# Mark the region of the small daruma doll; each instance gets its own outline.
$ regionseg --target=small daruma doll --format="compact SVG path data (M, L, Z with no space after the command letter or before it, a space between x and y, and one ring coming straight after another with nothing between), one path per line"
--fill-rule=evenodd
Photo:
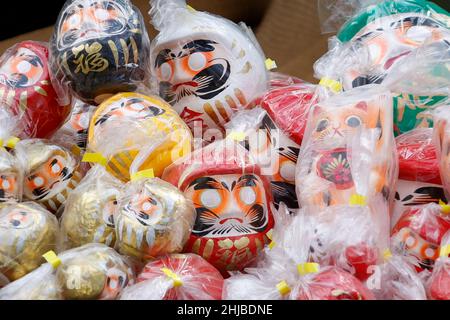
M64 205L68 195L76 186L81 179L81 175L78 171L79 162L75 156L66 149L45 140L35 139L23 140L18 143L15 148L15 154L19 159L23 159L24 165L23 192L24 198L40 203L53 213L57 213L60 208Z
M197 214L193 230L184 251L198 254L223 272L234 270L241 270L253 261L268 241L267 234L272 228L273 224L270 184L269 180L260 174L260 167L255 164L246 150L235 141L227 139L213 143L180 160L165 170L163 178L179 188L194 204Z
M116 221L117 247L120 253L145 261L167 254L181 252L191 232L195 219L195 211L192 204L181 191L169 183L157 178L143 178L128 183L122 191L118 199L118 209L115 217Z
M134 91L138 82L142 81L147 77L149 41L141 13L129 0L68 0L63 7L56 22L54 32L50 41L51 47L51 71L61 87L68 86L73 94L82 100L90 104L97 105L106 98L118 92ZM68 96L64 88L61 93L62 98Z
M116 238L115 231L115 222L114 217L117 206L117 199L121 185L120 181L111 176L102 166L96 164L87 174L80 183L69 195L61 219L61 239L60 243L61 249L68 249L90 243L102 243L114 247Z
M70 105L67 104L63 106L58 103L55 91L50 80L48 68L48 50L45 44L32 41L25 41L17 44L7 50L0 58L0 100L2 108L6 108L19 118L18 126L21 128L20 136L25 138L46 138L51 136L64 122L70 112Z
M17 280L38 267L45 261L41 256L49 250L54 250L56 246L57 235L59 226L56 217L36 203L30 202L23 202L4 206L0 211L0 273L7 277L11 281Z
M383 194L387 201L393 193L394 181L396 177L396 162L392 124L392 99L390 93L375 85L368 88L357 88L332 97L313 106L310 112L296 172L296 182L297 194L302 205L317 205L323 207L337 205L349 205L351 200L363 196L368 201L377 194Z
M152 72L156 77L156 83L160 96L172 105L191 129L197 128L201 132L210 128L222 130L224 124L228 122L234 112L243 107L265 90L267 83L267 77L263 54L255 39L244 26L239 26L225 19L189 8L184 0L157 0L151 2L152 6L150 11L154 27L160 32L152 44L150 55Z
M107 171L125 183L130 180L130 167L136 168L135 172L152 168L156 177L161 176L164 169L174 161L191 151L192 134L189 129L174 110L166 102L155 96L147 96L136 93L120 93L102 103L97 109L90 122L88 137L88 151L101 154L105 159Z

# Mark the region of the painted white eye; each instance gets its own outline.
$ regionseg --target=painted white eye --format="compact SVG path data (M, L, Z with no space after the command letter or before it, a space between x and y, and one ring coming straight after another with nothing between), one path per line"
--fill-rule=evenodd
M31 68L31 64L27 61L21 61L17 66L18 71L21 73L26 74Z
M206 66L207 60L206 62L206 57L201 53L199 52L198 52L191 54L189 57L188 64L190 69L194 71L198 71L202 69Z
M165 81L169 81L172 76L172 67L167 63L163 63L160 68L161 76L162 80Z
M251 187L244 187L240 189L239 196L242 202L247 205L251 205L251 204L255 203L256 199L256 195L255 190Z
M131 108L136 111L141 111L145 108L143 104L139 103L135 103L131 105Z
M291 182L295 181L295 169L296 165L293 162L289 161L290 162L285 162L281 165L280 170L280 174L283 179L287 181Z
M428 258L433 258L435 255L435 250L431 248L427 248L425 251L425 256Z
M405 244L409 247L413 247L415 245L416 241L417 240L413 237L415 236L409 235L405 242Z
M60 172L61 168L59 164L56 164L52 165L51 169L53 173L57 173Z
M421 26L412 26L414 27L409 28L407 32L406 33L406 37L409 39L419 43L423 43L424 42L432 36L432 32L429 28Z
M84 127L82 128L87 128L89 125L90 119L87 113L85 113L81 115L79 122L80 126Z
M345 121L348 126L354 128L359 127L361 125L361 121L360 117L353 115L354 116L349 116Z
M205 207L210 208L216 208L221 204L222 200L218 190L214 189L208 189L203 191L200 197L201 204Z
M39 187L43 185L44 183L43 179L40 177L35 177L33 181L35 186Z
M378 61L382 52L380 46L375 43L373 43L368 46L370 57L372 61Z
M149 201L147 201L143 203L142 208L144 211L148 211L151 210L152 206L153 208L153 204Z
M94 13L95 17L99 20L104 20L108 19L109 15L107 10L103 9L96 9Z
M4 180L2 183L2 188L5 189L9 189L10 185L9 181L8 180Z
M81 21L81 18L79 14L74 14L69 18L68 23L70 28L74 28L78 27Z

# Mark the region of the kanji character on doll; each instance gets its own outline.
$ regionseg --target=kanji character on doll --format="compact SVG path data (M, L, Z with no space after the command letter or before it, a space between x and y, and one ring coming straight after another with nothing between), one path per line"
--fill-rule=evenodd
M51 66L52 76L58 80L59 90L61 100L67 100L70 95L66 92L68 87L71 93L85 102L93 105L97 105L110 96L116 93L136 90L137 84L148 77L148 60L149 40L141 13L129 0L67 0L62 9L57 19L51 41Z
M189 254L175 254L164 256L156 260L149 262L138 276L136 284L125 289L120 296L120 300L220 300L222 296L223 278L219 271L201 257L195 254L187 253Z
M226 139L211 144L178 161L166 169L163 175L163 179L178 187L194 204L197 213L197 217L189 240L184 251L198 254L223 272L230 270L240 270L250 263L263 248L268 239L267 235L273 224L270 184L269 180L261 175L259 166L253 162L247 150L231 139Z
M196 11L186 5L185 0L173 0L167 1L151 0L151 12L153 25L160 32L152 43L151 50L151 62L152 72L155 76L160 96L170 103L192 130L197 126L201 132L211 128L222 130L224 125L238 109L245 106L265 90L267 85L267 78L264 55L252 34L243 24L239 26L223 18Z
M56 94L51 82L48 67L48 49L46 44L32 41L25 41L17 44L7 50L0 58L0 100L2 108L6 108L19 118L18 126L20 129L19 136L26 138L46 138L51 136L64 122L70 112L70 104L59 105Z

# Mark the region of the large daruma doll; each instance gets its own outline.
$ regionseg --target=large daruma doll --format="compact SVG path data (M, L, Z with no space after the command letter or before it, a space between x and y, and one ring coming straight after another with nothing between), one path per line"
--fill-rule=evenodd
M66 89L70 88L71 93L87 103L97 105L113 94L124 91L134 91L139 83L147 77L149 41L141 13L129 0L68 0L63 7L58 17L53 35L51 39L51 67L52 75L58 80L62 101L69 96Z
M247 151L233 140L224 140L209 145L178 161L164 171L163 179L178 187L187 197L193 201L197 214L196 220L189 240L185 247L185 251L198 254L223 272L230 270L241 270L253 260L268 241L267 234L273 225L272 210L270 206L271 201L270 182L260 174L260 169L251 159Z
M151 53L151 62L152 72L155 76L160 96L170 103L191 128L197 127L202 131L212 128L217 129L223 129L223 125L228 122L234 112L245 105L259 95L266 88L267 78L263 54L256 41L250 34L248 30L220 17L197 11L187 7L184 0L157 1L152 1L152 8L150 12L153 24L160 32L152 44Z
M6 108L19 118L20 136L28 138L46 138L52 135L64 122L70 111L70 107L68 104L61 106L57 101L56 94L51 82L48 67L48 47L43 43L31 41L25 41L17 44L7 50L0 58L0 101L2 108Z

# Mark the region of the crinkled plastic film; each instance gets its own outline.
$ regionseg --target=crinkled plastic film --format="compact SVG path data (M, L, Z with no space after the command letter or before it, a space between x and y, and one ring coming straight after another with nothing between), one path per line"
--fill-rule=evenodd
M24 277L9 284L0 290L0 299L5 300L85 300L91 299L108 300L116 299L119 294L126 286L134 283L135 277L130 262L109 247L101 244L88 244L83 246L60 253L57 258L59 264L45 263Z
M448 232L443 238L441 243L441 247L440 256L437 260L434 268L432 273L430 277L426 283L428 298L432 300L450 300L450 238L450 233Z
M173 254L162 257L147 264L137 278L137 284L129 287L124 290L120 297L121 300L220 300L222 296L223 278L220 272L198 255L192 254Z
M147 81L149 77L149 51L150 43L143 18L139 10L128 0L107 0L97 1L67 0L58 16L50 43L51 50L50 63L52 79L56 86L59 100L65 104L69 103L72 95L92 105L97 105L110 96L119 92L134 91L140 83Z

